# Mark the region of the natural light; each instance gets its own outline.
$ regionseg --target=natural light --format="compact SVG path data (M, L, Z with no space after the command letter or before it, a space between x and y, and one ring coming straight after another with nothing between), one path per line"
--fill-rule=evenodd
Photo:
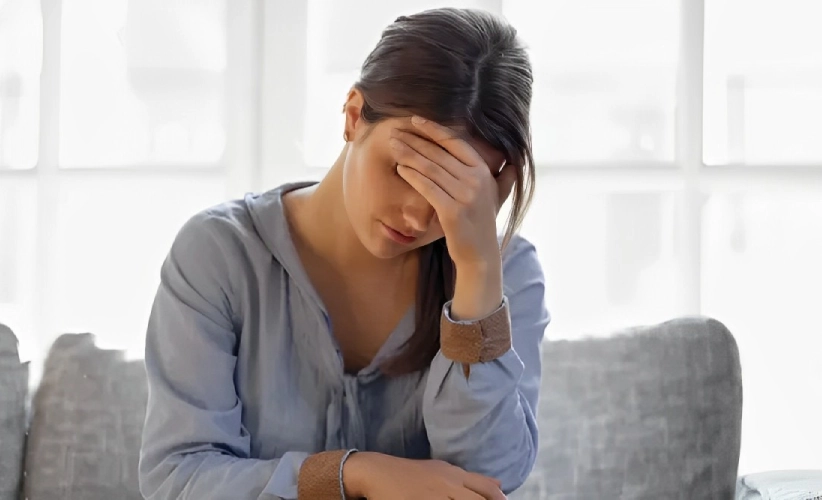
M248 192L268 190L287 180L318 178L333 163L343 145L341 107L364 59L386 25L399 15L444 5L485 8L502 14L516 27L529 48L535 71L532 129L538 176L536 198L521 232L536 245L548 282L549 339L578 339L684 316L707 315L725 323L739 344L744 390L740 474L779 469L822 469L820 354L822 350L822 95L822 4L817 0L696 0L705 15L694 15L690 0L554 0L392 1L122 0L0 1L0 323L9 325L19 339L21 357L32 362L31 384L35 386L50 345L63 332L93 332L100 346L127 350L132 359L142 357L146 326L163 260L179 228L197 211Z

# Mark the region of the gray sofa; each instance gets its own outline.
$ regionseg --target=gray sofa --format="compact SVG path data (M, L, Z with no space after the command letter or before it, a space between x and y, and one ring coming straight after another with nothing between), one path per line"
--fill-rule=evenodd
M738 351L732 335L720 322L705 318L683 318L658 325L621 331L605 338L548 342L544 348L544 380L539 412L541 451L531 479L511 498L569 500L612 499L733 499L740 446L742 391ZM0 500L35 499L87 500L140 499L136 476L139 442L147 391L141 361L125 361L120 352L97 349L92 334L63 335L53 344L45 364L43 378L28 405L26 365L19 362L14 335L8 328L0 327Z

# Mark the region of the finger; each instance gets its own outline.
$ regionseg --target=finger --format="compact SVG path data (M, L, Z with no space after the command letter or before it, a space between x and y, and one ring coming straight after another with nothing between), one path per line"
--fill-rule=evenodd
M483 496L484 499L489 500L505 500L505 496L501 490L501 483L494 479L477 474L471 473L466 476L464 483L466 487Z
M497 187L498 185L499 201L498 209L502 206L511 194L513 186L515 185L517 178L517 171L520 167L515 165L506 163L496 177Z
M486 165L484 161L477 151L460 136L459 133L452 129L418 116L414 116L411 121L418 131L435 143L441 146L457 159L464 164L473 167Z
M442 167L445 171L456 179L459 179L470 173L466 170L471 168L464 164L446 150L430 140L414 134L397 129L394 129L391 134L409 146L418 153L432 162Z
M403 165L411 168L438 185L441 190L442 190L452 198L462 200L465 198L465 186L463 185L440 165L421 154L410 145L396 138L392 138L389 143L394 151L395 159L399 165Z
M440 186L429 178L414 169L404 165L397 165L397 173L428 201L437 213L443 210L447 210L455 201L451 196L444 191Z

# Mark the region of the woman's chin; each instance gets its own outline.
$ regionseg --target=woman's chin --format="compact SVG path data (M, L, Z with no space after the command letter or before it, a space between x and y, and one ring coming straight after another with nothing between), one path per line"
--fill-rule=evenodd
M372 255L377 258L386 260L398 257L409 250L400 248L396 245L394 245L390 242L382 241L373 241L366 247Z
M410 251L414 250L414 247L399 244L379 233L371 236L364 246L375 258L388 260L398 257Z
M409 242L396 237L396 235L393 235L380 223L369 231L360 233L360 241L367 251L372 254L375 258L387 260L394 259L408 253L418 249L423 241L417 241Z

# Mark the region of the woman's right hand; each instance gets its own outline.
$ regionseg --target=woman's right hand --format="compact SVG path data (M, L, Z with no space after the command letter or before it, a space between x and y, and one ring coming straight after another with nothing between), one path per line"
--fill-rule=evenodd
M458 467L439 460L418 460L406 459L373 452L358 452L353 454L346 460L343 471L343 481L347 498L366 498L370 500L415 500L419 499L434 500L503 500L507 497L502 493L500 481L478 474L468 472Z

